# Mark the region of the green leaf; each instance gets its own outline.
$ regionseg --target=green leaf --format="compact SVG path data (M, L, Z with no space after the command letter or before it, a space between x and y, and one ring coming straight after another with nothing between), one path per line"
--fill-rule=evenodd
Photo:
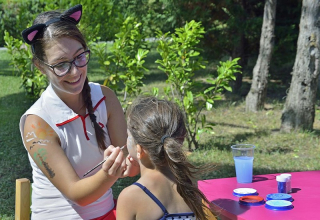
M206 108L207 110L211 110L213 106L213 104L208 102L206 102Z

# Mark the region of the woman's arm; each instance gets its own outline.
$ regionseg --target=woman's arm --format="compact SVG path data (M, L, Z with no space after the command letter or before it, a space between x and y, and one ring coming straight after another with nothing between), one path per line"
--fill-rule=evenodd
M122 146L126 145L127 135L127 126L124 113L120 103L114 92L110 88L103 86L101 86L102 91L106 99L105 99L108 117L107 125L109 136L111 140L111 144L115 146ZM140 171L139 162L135 161L128 155L128 151L125 147L123 151L126 157L126 161L127 169L122 177L131 176L136 176Z
M83 206L87 205L95 201L103 195L114 183L123 174L125 167L123 164L124 157L123 153L119 148L109 147L104 153L104 157L109 156L105 163L103 164L103 168L94 175L84 179L80 179L73 168L60 145L60 139L53 129L41 118L35 115L28 115L25 122L23 140L29 154L37 165L46 176L66 197L80 205Z
M113 91L107 87L103 86L101 86L102 91L104 96L106 97L105 101L107 110L107 118L108 116L107 127L108 131L111 142L112 145L121 147L125 145L126 144L127 136L127 126L124 113L120 103L118 99ZM128 150L126 149L123 151L125 152Z

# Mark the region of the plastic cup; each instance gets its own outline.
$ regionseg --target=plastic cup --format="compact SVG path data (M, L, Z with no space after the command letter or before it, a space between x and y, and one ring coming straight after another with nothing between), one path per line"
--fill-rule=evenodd
M255 146L251 144L237 144L239 145L235 145L231 146L233 157L235 162L235 166L237 182L240 183L252 183L253 163Z

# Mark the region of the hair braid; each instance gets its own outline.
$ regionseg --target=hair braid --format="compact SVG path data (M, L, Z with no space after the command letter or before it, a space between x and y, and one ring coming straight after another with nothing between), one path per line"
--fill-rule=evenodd
M84 102L85 102L86 107L88 110L89 116L92 123L94 127L96 135L97 142L99 147L101 150L105 150L106 149L105 136L105 132L96 121L96 117L94 114L94 110L92 104L91 95L91 91L90 87L88 83L88 78L86 78L83 89L82 93Z

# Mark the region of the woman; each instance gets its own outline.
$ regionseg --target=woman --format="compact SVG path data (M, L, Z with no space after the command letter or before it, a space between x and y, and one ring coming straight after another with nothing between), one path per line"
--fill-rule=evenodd
M186 135L186 129L182 112L174 103L164 100L159 100L153 97L146 97L138 100L132 105L128 113L127 123L128 125L128 132L127 145L130 155L139 161L141 177L137 182L123 190L119 196L117 206L117 220L130 220L137 219L141 220L160 219L168 219L191 220L198 219L202 220L209 219L216 219L209 208L204 203L211 204L193 182L194 176L200 170L189 162L182 149L184 140Z
M32 219L115 219L115 208L111 187L119 177L136 175L138 171L130 158L125 156L119 147L124 146L126 138L126 123L120 103L114 93L108 88L95 83L89 83L87 76L87 66L90 56L90 52L83 36L77 27L82 15L82 6L78 5L62 13L55 11L50 11L39 14L31 27L22 32L25 42L31 45L34 65L47 77L50 83L48 87L34 105L27 110L21 118L20 125L21 135L33 170L32 213ZM83 175L106 157L108 157L100 169L96 169L83 179Z

